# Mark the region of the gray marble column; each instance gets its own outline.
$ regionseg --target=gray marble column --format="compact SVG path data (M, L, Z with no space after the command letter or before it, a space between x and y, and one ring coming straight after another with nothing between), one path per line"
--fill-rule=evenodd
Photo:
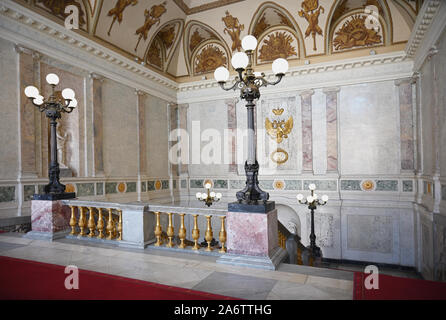
M20 95L19 110L20 142L20 177L27 177L36 178L38 173L37 167L36 132L36 120L35 118L39 116L35 107L26 96L23 89L31 85L38 87L38 81L36 81L34 68L35 66L34 59L39 57L34 55L32 50L19 46L15 46L15 50L19 56L19 93Z
M401 154L401 170L408 170L415 171L414 161L415 157L414 150L413 115L413 107L412 78L394 81L399 90L399 94L400 126Z
M228 115L228 134L230 138L228 142L229 143L228 147L228 151L231 153L230 162L228 165L228 173L237 173L237 141L236 137L237 129L237 121L236 110L237 98L233 98L225 100L225 103L227 107Z
M92 122L94 127L93 138L93 176L104 176L104 167L103 144L103 117L102 94L102 85L105 78L95 73L91 73L90 76L92 96L93 118Z
M314 94L314 90L307 90L299 93L301 97L302 129L302 153L303 159L302 168L304 172L313 172L313 149L312 126L312 97Z
M340 88L336 87L334 88L327 88L323 90L323 91L326 96L326 111L327 133L327 171L336 172L338 171L338 142L337 113L339 101L338 97L338 93L340 90Z

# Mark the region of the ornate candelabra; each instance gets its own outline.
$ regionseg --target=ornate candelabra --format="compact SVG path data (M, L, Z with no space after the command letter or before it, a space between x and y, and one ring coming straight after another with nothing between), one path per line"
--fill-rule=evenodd
M318 206L324 206L328 201L328 196L324 194L320 200L315 192L316 188L316 184L309 184L309 188L311 192L311 195L307 197L304 202L304 195L300 194L297 195L297 199L300 204L308 205L308 207L311 211L311 225L310 244L309 248L312 257L317 258L322 257L320 248L316 244L316 237L314 229L314 210L316 210Z
M46 117L50 119L51 133L51 158L49 166L49 184L44 187L45 194L41 195L35 195L34 200L54 200L75 198L75 193L65 193L65 185L61 184L59 180L60 170L57 155L57 137L56 133L57 123L57 119L60 119L62 113L71 113L77 105L77 101L73 89L67 88L61 91L56 91L56 87L59 82L59 77L54 74L49 74L46 76L46 80L51 86L51 95L46 99L40 94L38 89L32 85L25 88L25 94L31 101L35 107L37 107L40 112L45 112Z
M206 183L205 187L207 191L207 193L197 193L196 196L197 200L204 202L209 208L213 203L220 201L221 197L222 199L222 194L220 193L211 192L210 189L211 189L211 185L210 183Z
M274 82L267 81L264 73L254 72L252 66L254 51L257 46L257 40L253 35L248 35L242 39L242 46L245 52L238 52L234 54L231 61L232 65L238 74L235 79L235 83L229 87L225 87L225 84L229 78L229 73L228 69L224 67L220 67L215 70L214 77L225 91L240 89L240 98L246 100L246 104L248 115L248 158L245 163L246 181L246 185L244 189L235 194L239 203L250 204L257 204L259 200L263 200L265 204L269 198L269 194L259 188L258 175L259 165L256 158L256 138L254 124L254 114L255 100L260 98L260 88L270 85L276 85L281 81L288 69L288 63L285 59L279 58L274 61L272 67L273 71L277 78Z

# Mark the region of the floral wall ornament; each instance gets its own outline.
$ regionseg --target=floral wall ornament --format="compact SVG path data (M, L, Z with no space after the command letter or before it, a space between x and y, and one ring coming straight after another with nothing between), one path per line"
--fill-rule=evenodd
M134 6L138 4L138 0L118 0L116 3L114 8L109 11L107 15L109 16L113 16L113 19L107 34L109 35L110 37L112 28L116 20L117 20L120 25L123 19L123 13L127 7L131 5Z
M267 29L271 26L266 20L266 15L265 12L256 24L253 31L252 35L257 38Z
M335 38L333 40L333 46L335 50L339 50L350 49L356 47L361 47L368 46L377 45L382 43L382 36L379 34L380 28L375 28L370 29L366 27L365 22L366 24L367 15L362 15L358 14L353 16L352 16L351 20L347 20L342 26L335 34ZM378 33L376 30L378 29Z
M161 40L164 44L167 50L168 49L172 46L172 45L175 39L176 32L175 31L175 26L171 25L169 25L160 30L158 34L158 35Z
M158 42L156 40L152 42L148 51L147 60L150 64L155 66L161 69L163 68L162 51Z
M190 39L189 48L190 46L190 51L193 52L193 51L204 39L200 34L197 28L192 35Z
M52 14L63 19L66 19L69 15L69 13L65 13L65 8L70 5L75 5L79 10L79 25L84 26L86 23L84 10L83 12L82 7L77 1L73 0L37 0L37 3L42 3L45 8L49 9Z
M148 34L148 33L153 25L161 23L160 22L160 18L167 10L165 6L166 6L167 2L163 2L163 3L159 5L155 5L151 7L150 11L147 9L144 10L145 21L142 27L138 28L135 33L135 35L139 35L139 37L136 45L134 51L136 52L141 39L147 40Z
M276 10L275 11L277 15L278 15L281 20L280 19L280 24L287 26L294 30L294 27L290 20L290 19L280 12Z
M236 51L236 49L239 53L241 50L241 43L240 34L244 29L244 25L239 23L239 20L231 15L230 15L229 11L225 11L226 16L222 18L223 23L224 21L225 26L224 33L228 33L231 38L232 42L232 52Z
M313 50L315 51L317 50L316 39L316 34L323 36L322 30L319 26L319 18L320 14L325 12L325 9L321 6L319 6L319 0L304 0L301 5L303 10L299 11L299 16L305 18L309 24L309 25L305 33L305 37L312 35L313 39Z
M296 49L293 45L293 37L285 32L276 32L273 34L268 35L268 39L263 40L264 43L259 52L260 54L258 58L264 61L272 61L278 58L283 58L285 59L291 56L297 55Z
M227 59L225 53L218 47L212 44L209 44L196 56L195 61L195 72L196 74L209 72L213 71L219 67L227 64Z
M287 121L283 120L275 120L272 122L267 118L266 117L265 124L265 128L268 134L272 139L277 141L277 143L282 143L283 139L287 139L293 128L293 117L290 117Z

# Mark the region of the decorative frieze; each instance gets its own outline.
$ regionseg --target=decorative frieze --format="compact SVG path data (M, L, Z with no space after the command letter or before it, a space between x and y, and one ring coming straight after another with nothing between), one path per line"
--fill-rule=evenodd
M104 195L104 183L100 182L98 183L96 183L96 195Z
M95 194L94 187L94 183L78 183L76 184L77 190L77 195L78 197L89 196L94 196Z
M303 185L303 190L308 190L310 184L314 184L316 185L316 189L323 191L337 191L337 181L333 180L304 180Z
M15 190L16 190L15 186L1 186L0 189L0 203L3 202L10 202L15 201L16 197L15 194Z
M403 192L413 192L414 190L413 185L413 181L411 180L405 180L402 182L403 186Z
M346 191L361 191L361 180L341 180L341 190Z

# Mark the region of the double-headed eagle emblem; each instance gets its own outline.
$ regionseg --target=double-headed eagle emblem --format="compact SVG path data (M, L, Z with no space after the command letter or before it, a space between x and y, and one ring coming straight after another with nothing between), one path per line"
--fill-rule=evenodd
M283 120L275 120L272 122L267 118L266 117L265 123L265 127L269 136L273 139L277 141L277 143L282 143L283 139L287 139L293 128L293 119L291 116L287 121Z

